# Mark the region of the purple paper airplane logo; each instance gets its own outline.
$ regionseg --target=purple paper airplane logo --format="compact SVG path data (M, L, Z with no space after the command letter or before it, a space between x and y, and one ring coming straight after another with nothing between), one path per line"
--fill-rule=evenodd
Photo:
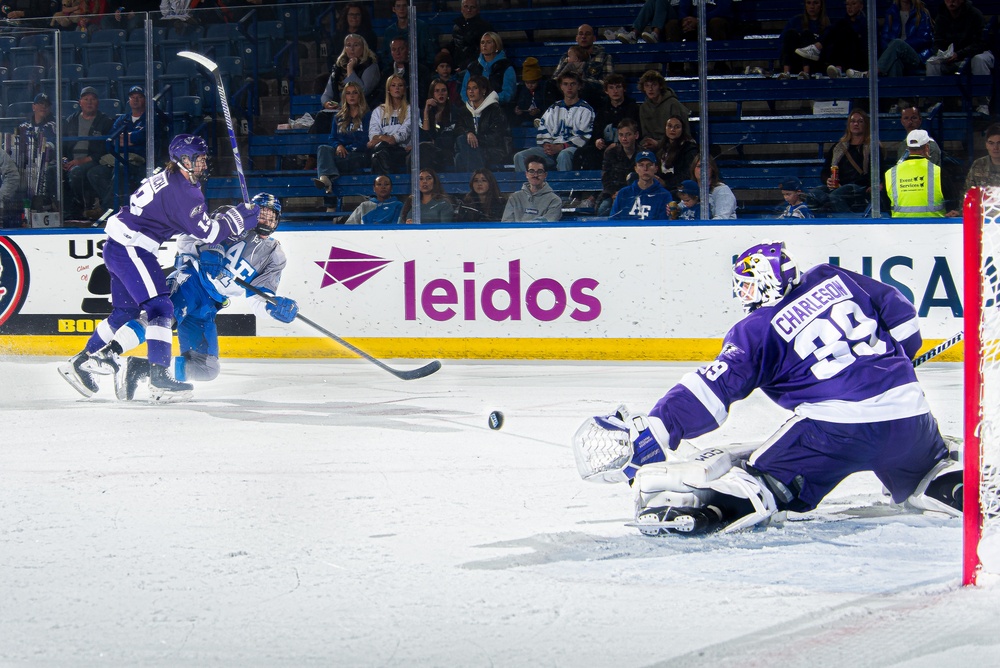
M326 272L319 287L323 288L335 284L340 284L352 291L370 279L392 261L339 247L331 247L328 259L323 261L314 261Z

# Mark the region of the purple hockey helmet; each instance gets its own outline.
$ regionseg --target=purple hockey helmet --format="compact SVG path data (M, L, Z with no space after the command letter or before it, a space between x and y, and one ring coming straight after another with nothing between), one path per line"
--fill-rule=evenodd
M197 176L197 180L203 182L207 181L209 173L207 163L208 148L205 140L196 135L186 134L179 134L172 139L169 145L168 152L169 158L188 174L193 181L195 165L198 156L206 156L206 168Z
M795 262L787 252L784 242L776 241L754 245L739 255L733 269L733 288L748 314L760 306L776 304L800 279L800 272Z

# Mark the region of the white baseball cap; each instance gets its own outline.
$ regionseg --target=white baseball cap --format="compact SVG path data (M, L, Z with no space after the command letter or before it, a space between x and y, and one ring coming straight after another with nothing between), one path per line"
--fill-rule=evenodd
M909 132L906 138L906 144L908 148L919 148L927 145L930 141L930 136L925 130L917 129Z

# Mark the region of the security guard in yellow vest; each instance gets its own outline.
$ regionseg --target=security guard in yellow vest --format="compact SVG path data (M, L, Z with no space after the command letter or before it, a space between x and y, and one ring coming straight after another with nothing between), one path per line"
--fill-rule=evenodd
M926 131L918 129L910 131L905 140L909 153L908 158L885 172L886 187L892 206L892 217L943 217L945 213L945 205L941 187L941 168L928 159L930 137Z

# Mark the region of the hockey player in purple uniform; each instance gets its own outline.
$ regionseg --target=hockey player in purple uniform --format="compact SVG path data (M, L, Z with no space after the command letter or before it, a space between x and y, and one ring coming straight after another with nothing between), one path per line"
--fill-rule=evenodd
M112 314L100 323L82 351L59 367L60 374L85 397L92 396L99 388L93 373L111 373L105 361L110 358L109 344L117 330L144 313L148 321L146 332L150 368L149 383L152 398L158 402L189 398L192 388L190 384L177 381L168 372L171 357L173 309L166 280L157 258L157 252L161 244L178 234L186 234L211 243L217 243L257 224L259 207L243 205L229 209L217 216L209 217L201 184L208 178L207 145L200 137L183 134L175 137L169 145L169 161L163 170L144 180L130 198L129 204L110 217L106 225L107 240L103 249L104 260L111 276Z
M731 532L765 522L777 511L810 511L849 474L872 470L897 502L959 516L962 506L962 467L950 456L910 362L922 343L915 307L894 287L826 263L801 274L781 242L757 244L741 254L734 267L734 289L749 314L726 334L721 352L713 362L685 376L645 415L628 415L623 406L615 415L589 419L575 434L573 446L581 476L600 481L629 480L636 497L636 524L643 533L701 533L721 528ZM726 420L730 405L758 389L795 415L759 447L743 452L718 448L700 450L685 441L716 429Z
M270 236L279 225L281 204L272 194L260 193L252 198L252 204L260 209L256 227L216 244L207 243L189 235L181 235L178 239L177 270L168 277L176 321L181 355L174 359L174 377L180 381L192 380L207 381L215 379L220 373L218 334L215 320L218 310L229 304L230 297L248 297L258 317L269 316L285 324L294 320L298 311L297 303L289 298L273 296L270 302L237 284L233 277L238 277L270 295L275 294L287 259L280 243ZM116 356L139 344L143 338L140 322L131 322L128 327L121 328L110 345L115 358L111 365L115 370L115 389L118 399L131 400L140 381L149 375L149 363L143 358Z

